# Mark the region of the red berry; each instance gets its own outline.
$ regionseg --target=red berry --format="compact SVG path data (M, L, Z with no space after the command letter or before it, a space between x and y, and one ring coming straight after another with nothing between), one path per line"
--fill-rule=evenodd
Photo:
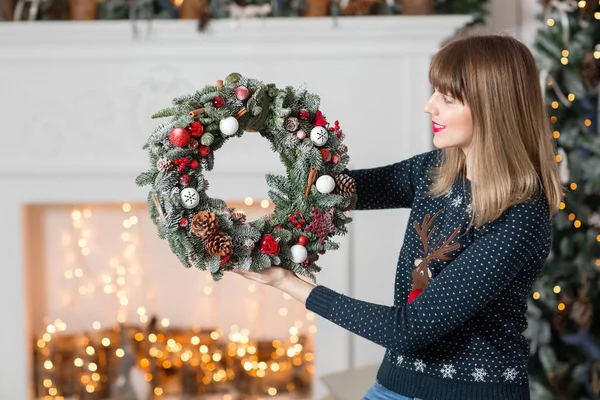
M296 216L300 216L300 214L299 210L296 210L295 213Z
M309 117L309 112L306 110L303 109L299 111L298 115L299 119L303 120L307 120Z
M305 219L301 219L300 222L300 223L304 224L306 222Z
M295 221L295 219L292 215L291 217L290 215L289 220L291 222Z
M335 121L334 122L334 123L336 127L339 126L339 121L337 120Z
M179 176L179 181L181 185L186 186L189 184L190 180L190 176L186 174Z
M179 128L175 128L170 131L169 140L173 146L180 147L185 147L189 144L190 140L190 133L187 129Z
M334 127L330 127L329 130L331 132L332 132L336 129Z
M179 173L183 173L185 170L185 165L181 164L180 166L179 164L178 171Z
M188 219L186 217L182 217L180 220L179 225L181 227L186 227L188 224Z
M194 160L193 159L190 163L190 168L193 169L197 169L199 165L198 161Z
M279 229L283 228L279 225L274 226L275 229Z
M210 152L211 150L209 146L200 145L198 151L201 156L207 156Z
M308 243L308 239L307 237L302 235L303 236L299 236L298 240L298 244L304 246Z
M296 224L296 228L301 229L302 227L302 225L300 224Z
M218 96L213 99L212 103L215 108L220 108L225 104L225 100L221 97Z
M336 133L338 134L336 134L338 139L341 138L342 134L342 131L341 130Z

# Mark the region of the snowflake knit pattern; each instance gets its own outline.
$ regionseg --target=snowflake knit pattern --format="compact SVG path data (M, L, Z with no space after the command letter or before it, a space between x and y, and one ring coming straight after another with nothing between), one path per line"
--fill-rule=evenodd
M311 292L306 303L308 309L346 329L387 348L376 378L383 386L401 395L429 400L530 400L527 369L529 345L522 333L526 328L527 299L550 251L551 237L551 221L545 196L541 195L511 207L499 218L478 228L470 227L471 182L461 176L446 196L434 198L426 194L430 186L429 170L440 163L441 150L434 150L385 167L344 172L356 179L358 199L356 210L411 208L403 245L398 258L393 306L378 305L347 297L323 286L317 286ZM413 271L418 264L421 270L425 261L430 276L423 291L410 303L407 299L413 285Z

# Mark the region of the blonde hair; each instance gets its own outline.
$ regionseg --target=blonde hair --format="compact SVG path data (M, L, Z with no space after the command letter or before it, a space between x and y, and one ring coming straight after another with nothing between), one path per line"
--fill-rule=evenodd
M450 42L441 49L432 60L429 75L430 82L439 92L449 95L470 107L473 121L473 134L469 154L469 171L472 181L472 223L478 227L499 217L511 206L543 193L547 200L551 217L558 210L564 191L559 178L555 146L538 77L538 72L534 58L526 46L517 40L507 36L487 35L469 37ZM432 171L432 185L429 193L436 196L446 195L461 173L466 175L466 161L464 152L458 148L448 148L443 150L442 164Z

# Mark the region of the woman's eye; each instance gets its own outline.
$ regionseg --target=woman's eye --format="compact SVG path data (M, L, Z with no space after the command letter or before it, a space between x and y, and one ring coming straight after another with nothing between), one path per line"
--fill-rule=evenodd
M442 96L444 102L448 104L452 103L452 99L446 96Z

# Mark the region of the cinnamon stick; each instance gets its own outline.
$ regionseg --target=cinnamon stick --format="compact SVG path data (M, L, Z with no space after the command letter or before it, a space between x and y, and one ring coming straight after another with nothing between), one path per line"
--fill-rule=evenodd
M164 222L165 221L165 217L164 213L160 204L160 202L156 193L155 193L153 194L152 195L152 199L157 210L159 214L159 219L160 217L161 222Z
M196 109L190 112L189 111L189 115L193 117L200 114L203 114L205 110L204 108L198 108L200 109Z
M313 167L310 170L308 179L307 184L305 190L305 197L308 197L311 188L316 178L317 172L317 168Z
M248 112L248 109L244 107L244 108L241 109L235 114L235 118L238 119L244 115Z

